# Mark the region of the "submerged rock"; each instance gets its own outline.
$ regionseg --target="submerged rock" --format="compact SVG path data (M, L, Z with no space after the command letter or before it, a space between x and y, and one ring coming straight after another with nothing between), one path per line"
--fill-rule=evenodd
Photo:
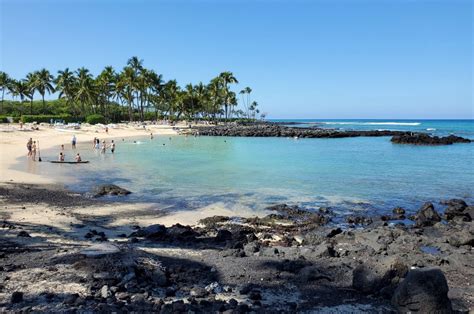
M121 195L119 196L131 194L131 192L125 189L113 184L105 184L99 186L95 189L95 193L94 196L97 197L108 195Z
M423 269L417 269L409 271L408 275L399 285L395 291L392 299L392 303L398 311L403 313L410 312L437 313L452 313L451 303L448 297L448 285L445 277L442 271L437 268L425 268Z

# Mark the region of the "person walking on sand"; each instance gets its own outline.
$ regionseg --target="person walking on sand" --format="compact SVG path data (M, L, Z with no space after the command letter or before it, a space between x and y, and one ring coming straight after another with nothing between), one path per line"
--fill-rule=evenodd
M36 155L37 146L36 145L36 141L33 141L32 145L31 156L33 161L35 161Z
M61 151L64 151L65 149L64 144L62 144L61 147Z
M115 143L113 139L111 142L110 149L111 147L111 152L114 153L115 149Z
M81 157L79 153L77 153L75 159L76 162L81 162L82 161Z
M73 135L72 140L72 149L75 149L76 148L76 144L77 140L75 135Z
M108 127L106 125L105 131L108 135Z
M30 138L27 143L28 157L31 157L32 153L32 146L33 142L32 138Z

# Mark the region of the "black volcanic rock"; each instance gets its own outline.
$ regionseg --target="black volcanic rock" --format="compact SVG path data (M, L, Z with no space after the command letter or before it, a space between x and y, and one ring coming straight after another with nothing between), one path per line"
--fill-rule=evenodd
M338 138L353 137L368 136L373 137L402 135L407 132L383 130L381 131L376 130L362 131L339 131L331 129L312 128L292 127L271 123L255 123L245 125L237 124L221 125L209 127L200 127L196 128L191 131L193 135L214 136L229 136L252 137L280 137L303 138Z
M131 194L131 192L125 189L113 184L105 184L99 186L95 189L95 193L94 196L97 197L108 195L126 195Z
M392 298L392 303L400 313L414 312L433 313L452 313L451 302L448 297L449 290L446 278L441 270L436 268L426 268L424 269L417 269L409 271L407 276L397 288Z
M426 145L450 145L456 143L470 143L471 140L462 137L451 135L444 137L431 136L427 134L423 133L416 133L406 132L406 133L398 135L393 136L391 140L392 143L401 144Z

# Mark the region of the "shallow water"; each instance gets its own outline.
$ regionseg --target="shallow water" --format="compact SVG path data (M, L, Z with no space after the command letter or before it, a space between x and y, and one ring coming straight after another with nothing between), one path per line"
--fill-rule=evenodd
M389 137L371 138L367 137L334 139L241 138L205 137L158 137L153 140L143 138L134 144L132 140L118 141L116 154L101 154L93 150L89 144L78 147L84 160L91 160L89 165L57 165L46 163L37 164L34 172L75 178L75 182L67 184L69 188L82 192L90 191L97 183L113 182L134 192L127 200L152 202L176 210L212 206L222 206L233 210L237 216L242 208L259 212L268 205L282 202L301 205L310 208L321 206L330 206L341 215L354 212L363 213L386 213L396 206L401 206L410 211L417 210L425 200L435 202L448 198L462 198L474 203L474 144L457 144L449 146L416 146L392 144ZM44 160L55 159L57 151L44 152ZM72 158L72 152L66 151L66 158Z

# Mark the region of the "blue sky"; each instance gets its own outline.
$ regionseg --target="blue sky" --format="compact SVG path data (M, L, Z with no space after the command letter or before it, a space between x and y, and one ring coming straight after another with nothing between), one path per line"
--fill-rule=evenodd
M180 84L206 82L224 70L232 71L240 82L237 90L249 85L253 90L253 98L271 118L473 118L473 6L471 0L419 1L400 0L292 1L180 1L85 0L54 1L1 0L1 37L0 68L16 78L21 78L31 71L45 67L56 73L58 69L87 67L96 75L107 64L121 70L130 56L139 56L147 67L154 69L168 79L177 79Z

